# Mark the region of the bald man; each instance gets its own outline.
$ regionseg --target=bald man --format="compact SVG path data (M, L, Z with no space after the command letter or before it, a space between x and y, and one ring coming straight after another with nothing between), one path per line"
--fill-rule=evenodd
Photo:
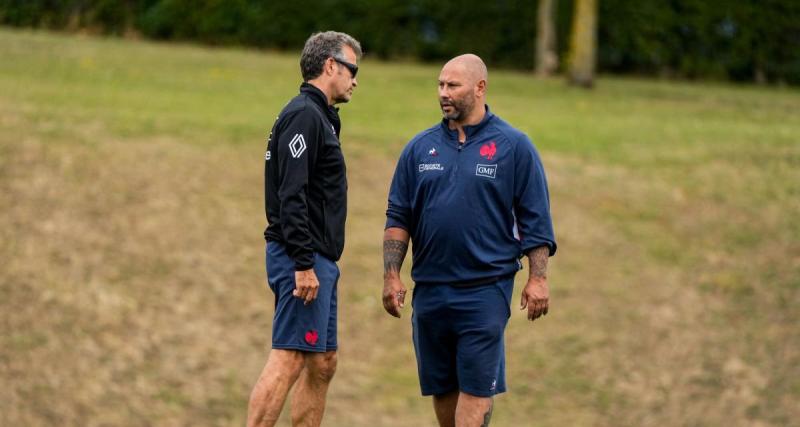
M433 396L434 409L440 426L487 426L491 416L493 395L506 391L503 335L508 320L515 273L522 268L521 257L528 256L530 266L528 280L521 293L521 307L531 322L548 313L549 293L546 274L548 259L556 250L545 173L538 154L528 137L492 113L486 103L488 73L483 61L475 55L467 54L452 59L442 68L438 81L438 96L443 119L440 123L416 135L403 150L397 165L389 194L383 247L384 261L383 306L388 313L399 318L405 301L406 289L399 275L409 242L413 240L413 264L411 275L414 282L412 324L421 393Z

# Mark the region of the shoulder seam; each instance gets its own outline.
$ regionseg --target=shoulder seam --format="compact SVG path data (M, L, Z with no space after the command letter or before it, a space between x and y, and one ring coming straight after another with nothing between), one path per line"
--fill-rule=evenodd
M289 119L298 115L305 115L310 114L314 117L321 122L324 122L324 118L318 110L308 105L309 101L304 99L296 105L289 109L283 111L282 121L289 120Z
M439 126L435 125L423 131L418 134L413 138L412 139L409 144L410 145L416 144L417 142L430 134L435 133L438 129L439 131Z
M525 133L518 129L514 128L510 126L511 130L505 130L495 122L496 123L491 123L492 128L493 127L501 134L511 143L515 145L519 144L522 136L526 136Z

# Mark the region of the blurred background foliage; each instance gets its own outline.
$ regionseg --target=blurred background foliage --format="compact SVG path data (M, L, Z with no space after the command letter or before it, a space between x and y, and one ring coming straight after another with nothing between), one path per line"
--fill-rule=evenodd
M386 59L440 60L468 50L480 55L492 66L525 69L534 69L537 3L523 0L464 0L457 2L426 0L296 0L292 1L214 0L0 0L0 24L166 40L193 41L216 45L240 45L274 49L297 49L313 31L332 29L348 32L361 40L368 55ZM800 85L800 0L646 0L634 2L622 0L601 0L598 7L597 66L601 73L629 74ZM556 29L560 62L563 66L572 15L573 0L557 1Z

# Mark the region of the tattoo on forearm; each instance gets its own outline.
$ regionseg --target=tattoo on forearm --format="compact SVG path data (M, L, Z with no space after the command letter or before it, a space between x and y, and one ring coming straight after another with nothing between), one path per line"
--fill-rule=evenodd
M384 274L391 272L399 272L406 254L408 246L408 243L398 240L385 240L383 244L384 266Z
M530 273L531 277L542 278L546 278L547 268L549 253L549 248L546 246L541 246L532 250L529 254L531 272Z
M493 400L488 410L485 414L484 417L483 422L480 427L488 427L489 425L492 414L493 408Z

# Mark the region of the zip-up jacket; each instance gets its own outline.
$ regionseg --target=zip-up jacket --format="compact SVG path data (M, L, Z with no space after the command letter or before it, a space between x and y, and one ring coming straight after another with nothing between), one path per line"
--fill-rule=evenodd
M545 173L538 154L527 136L490 112L487 105L484 119L476 125L464 127L466 142L459 143L457 130L449 130L447 120L420 133L411 140L400 156L389 192L386 227L404 228L411 235L413 255L412 279L419 284L447 283L452 284L480 282L485 279L513 274L520 268L519 258L530 250L543 245L547 246L552 257L556 248L549 206L549 195Z
M294 262L296 271L313 268L315 251L335 261L340 258L344 245L344 233L347 203L346 198L347 187L345 162L339 143L340 120L336 109L328 105L326 96L319 89L308 83L302 83L300 93L285 106L274 123L267 145L265 157L265 207L268 225L264 233L266 241L281 242Z

